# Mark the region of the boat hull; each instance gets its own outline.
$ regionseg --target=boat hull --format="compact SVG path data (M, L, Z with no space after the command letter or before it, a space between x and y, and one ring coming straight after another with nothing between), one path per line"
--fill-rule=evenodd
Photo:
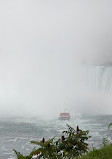
M66 118L68 117L59 117L59 120L69 120L70 118L71 117Z
M68 113L60 113L59 120L69 120L70 118L70 114Z

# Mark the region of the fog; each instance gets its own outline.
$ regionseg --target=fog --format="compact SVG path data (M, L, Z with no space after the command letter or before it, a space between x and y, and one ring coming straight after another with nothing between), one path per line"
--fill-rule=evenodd
M18 0L1 0L0 3L0 116L11 116L18 115L22 116L33 115L47 115L52 114L58 116L58 113L64 111L65 108L68 112L81 113L112 113L111 104L112 106L111 91L105 90L105 86L108 80L108 75L111 86L111 73L106 74L107 78L102 77L100 68L96 75L96 67L98 68L105 67L105 71L112 65L112 49L111 45L112 41L112 0L55 0ZM101 88L99 90L99 84L101 80L104 84L100 84Z

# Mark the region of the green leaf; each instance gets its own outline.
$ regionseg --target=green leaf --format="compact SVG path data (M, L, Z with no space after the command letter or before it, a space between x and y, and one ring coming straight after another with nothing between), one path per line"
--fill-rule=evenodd
M112 124L111 122L108 126L108 130Z

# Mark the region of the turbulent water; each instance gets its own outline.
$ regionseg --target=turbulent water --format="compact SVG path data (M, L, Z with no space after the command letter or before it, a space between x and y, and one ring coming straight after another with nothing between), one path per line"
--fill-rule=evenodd
M38 141L42 139L44 136L46 140L52 137L61 137L61 133L63 130L67 130L67 128L66 124L68 124L74 127L76 127L78 124L81 129L85 130L89 129L90 133L90 135L93 137L89 140L89 144L92 146L98 147L102 145L103 138L107 138L110 143L112 139L112 129L108 130L108 125L112 120L112 115L99 115L95 116L81 115L73 115L69 121L61 121L56 118L57 119L42 119L38 117L33 117L35 118L30 117L24 118L1 118L0 121L0 158L5 159L16 159L16 157L13 151L13 149L15 149L20 152L26 155L27 154L33 149L34 145L30 144L31 139L32 140L36 140Z

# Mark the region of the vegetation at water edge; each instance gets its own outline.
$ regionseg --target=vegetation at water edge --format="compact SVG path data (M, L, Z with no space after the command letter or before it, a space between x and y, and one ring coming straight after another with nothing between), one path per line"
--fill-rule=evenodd
M25 156L15 150L14 151L17 156L17 159L32 159L34 156L39 159L43 158L44 159L60 159L73 158L77 156L80 156L88 151L88 143L86 141L91 137L89 136L88 135L89 131L83 131L77 126L76 130L70 126L68 125L67 124L68 129L67 131L63 131L62 134L61 138L57 139L53 138L47 141L46 142L44 137L40 142L36 141L31 141L31 143L32 143L39 146L39 148L35 149L27 156Z
M25 156L15 150L14 151L17 156L17 159L33 159L34 156L35 158L36 159L112 159L112 144L108 144L106 139L104 137L103 145L104 146L98 149L92 148L94 149L89 152L88 151L88 144L86 141L92 136L88 136L89 131L83 131L77 126L76 130L70 126L68 125L67 124L68 129L67 131L63 131L62 134L61 138L60 138L56 140L53 138L47 141L46 142L44 137L40 142L36 141L31 141L31 143L32 143L39 146L39 148L35 149L27 156ZM112 124L112 123L110 123L108 127L108 130Z
M83 156L79 158L80 157L73 158L76 159L112 159L112 144L110 144L106 146L101 147L103 148L98 149L94 149L85 155L83 155Z

